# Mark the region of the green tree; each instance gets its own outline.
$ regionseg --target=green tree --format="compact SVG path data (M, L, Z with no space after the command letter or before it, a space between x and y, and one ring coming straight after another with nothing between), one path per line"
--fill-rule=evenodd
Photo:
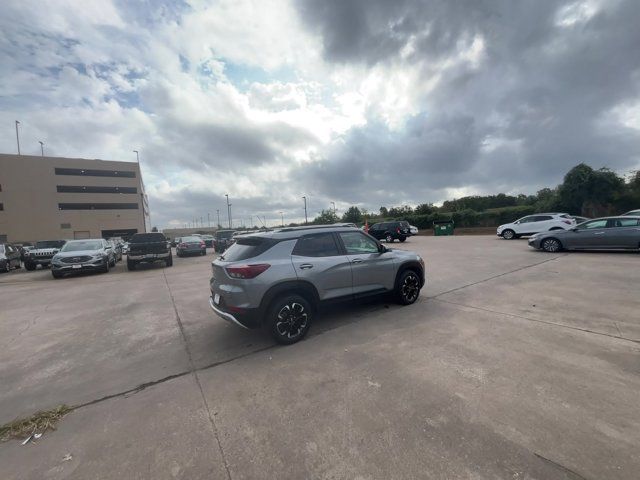
M426 215L434 213L437 209L432 203L424 203L419 205L415 208L414 213L417 214Z
M388 212L391 217L400 217L407 216L413 214L413 208L407 205L403 206L390 208Z
M154 233L158 232L158 229L155 225L153 228L152 226L151 232L155 232Z
M379 210L379 213L381 217L387 217L389 214L387 207L381 206Z
M322 210L319 215L314 218L312 222L314 224L324 225L328 224L332 224L338 222L338 217L333 210L329 209L330 210Z
M357 206L351 206L346 211L342 217L342 222L355 223L359 223L362 219L362 214L360 210Z

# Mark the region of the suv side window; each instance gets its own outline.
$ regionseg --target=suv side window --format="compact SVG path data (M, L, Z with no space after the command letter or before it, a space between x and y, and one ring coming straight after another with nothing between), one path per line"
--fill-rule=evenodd
M540 215L542 216L537 216L535 217L536 221L546 221L553 220L553 218L552 216Z
M519 220L519 223L528 223L533 222L535 217L531 216L527 216L529 217L525 217Z
M371 238L360 232L340 232L339 234L345 248L347 254L356 254L379 253L378 244Z
M637 219L627 218L615 218L617 219L612 219L611 218L609 227L619 228L628 227L635 227L639 225L639 221Z
M341 255L339 251L332 233L323 233L304 236L298 239L293 251L292 255L311 257L321 257L336 256Z

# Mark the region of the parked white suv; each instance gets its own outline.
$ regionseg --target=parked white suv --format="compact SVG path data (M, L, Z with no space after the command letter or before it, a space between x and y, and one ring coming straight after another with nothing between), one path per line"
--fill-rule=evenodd
M576 226L576 221L569 215L565 213L539 213L534 215L530 215L517 220L512 223L501 225L497 228L497 235L509 240L517 238L521 236L527 236L546 231L557 230L567 230Z

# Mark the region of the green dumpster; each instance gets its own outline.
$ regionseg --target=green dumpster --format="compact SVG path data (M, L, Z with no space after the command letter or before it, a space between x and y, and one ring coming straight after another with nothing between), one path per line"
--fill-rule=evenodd
M437 236L454 235L454 224L453 220L444 220L442 221L434 221L433 224L434 231L434 235Z

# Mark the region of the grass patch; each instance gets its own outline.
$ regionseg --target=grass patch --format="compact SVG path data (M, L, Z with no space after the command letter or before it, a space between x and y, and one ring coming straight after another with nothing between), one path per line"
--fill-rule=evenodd
M17 419L0 427L0 441L6 441L10 439L24 439L35 433L44 433L48 430L56 430L56 425L61 418L73 410L68 405L61 405L53 409L46 411L40 411L27 418L21 419Z

